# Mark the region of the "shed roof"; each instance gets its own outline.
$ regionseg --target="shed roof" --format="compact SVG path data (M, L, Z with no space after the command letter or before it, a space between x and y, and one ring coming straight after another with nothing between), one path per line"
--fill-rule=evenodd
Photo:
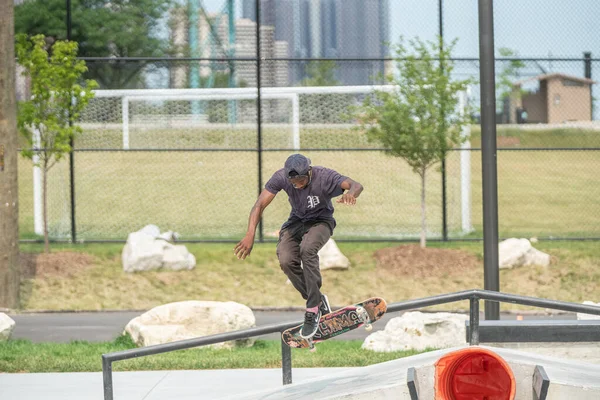
M554 79L567 79L579 82L586 84L595 84L596 82L594 80L577 76L569 75L562 73L552 73L548 74L544 74L533 77L528 78L514 82L512 86L520 86L525 83L533 81L540 81Z

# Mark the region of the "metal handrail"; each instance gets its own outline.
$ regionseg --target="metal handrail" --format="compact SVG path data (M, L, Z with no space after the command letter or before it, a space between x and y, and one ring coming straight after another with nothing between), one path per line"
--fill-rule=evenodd
M511 303L566 311L600 315L600 307L568 302L558 301L504 293L486 290L473 289L469 290L411 300L390 304L386 312L396 312L465 300L470 300L469 323L471 328L469 332L469 345L479 345L479 301L484 300ZM302 321L269 325L191 339L110 353L102 355L104 394L104 400L113 400L112 362L116 361L134 358L219 343L228 341L248 338L282 331L302 323ZM282 340L282 363L283 385L292 384L291 361L291 350Z

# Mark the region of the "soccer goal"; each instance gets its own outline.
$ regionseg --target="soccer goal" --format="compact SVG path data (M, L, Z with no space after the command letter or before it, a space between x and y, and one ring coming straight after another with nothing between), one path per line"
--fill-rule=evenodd
M274 87L260 88L262 139L259 147L257 135L258 107L258 92L256 88L166 89L96 90L94 98L81 115L80 123L85 132L76 140L76 148L90 150L151 150L155 149L190 150L204 149L217 150L282 150L331 149L338 152L344 149L376 149L378 144L370 143L355 131L356 123L349 117L351 106L358 105L377 91L394 91L394 86L384 85L367 86L299 87ZM465 141L460 152L450 185L455 192L453 232L463 234L472 232L471 213L471 172L469 142ZM41 233L41 197L39 173L34 172L34 211L35 233ZM467 108L468 92L459 93L458 114ZM462 134L470 135L467 126Z

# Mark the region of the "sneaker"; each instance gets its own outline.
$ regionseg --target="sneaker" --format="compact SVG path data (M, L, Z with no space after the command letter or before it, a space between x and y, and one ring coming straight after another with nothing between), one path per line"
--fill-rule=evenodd
M322 317L323 316L328 314L331 313L331 308L329 303L328 298L325 294L321 294L321 303L319 307Z
M310 338L315 335L318 330L319 326L319 322L321 315L320 309L317 313L315 313L308 311L305 314L305 318L303 326L301 330L300 335L302 338L306 339Z

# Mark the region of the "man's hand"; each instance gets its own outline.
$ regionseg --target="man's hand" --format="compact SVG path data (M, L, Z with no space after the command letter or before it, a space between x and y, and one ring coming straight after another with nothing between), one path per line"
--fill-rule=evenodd
M234 253L237 257L238 259L242 259L242 260L249 256L252 250L254 242L254 237L252 236L246 236L235 246L234 251Z
M355 205L357 200L355 196L347 192L346 191L337 201L337 203L340 203L350 205Z

